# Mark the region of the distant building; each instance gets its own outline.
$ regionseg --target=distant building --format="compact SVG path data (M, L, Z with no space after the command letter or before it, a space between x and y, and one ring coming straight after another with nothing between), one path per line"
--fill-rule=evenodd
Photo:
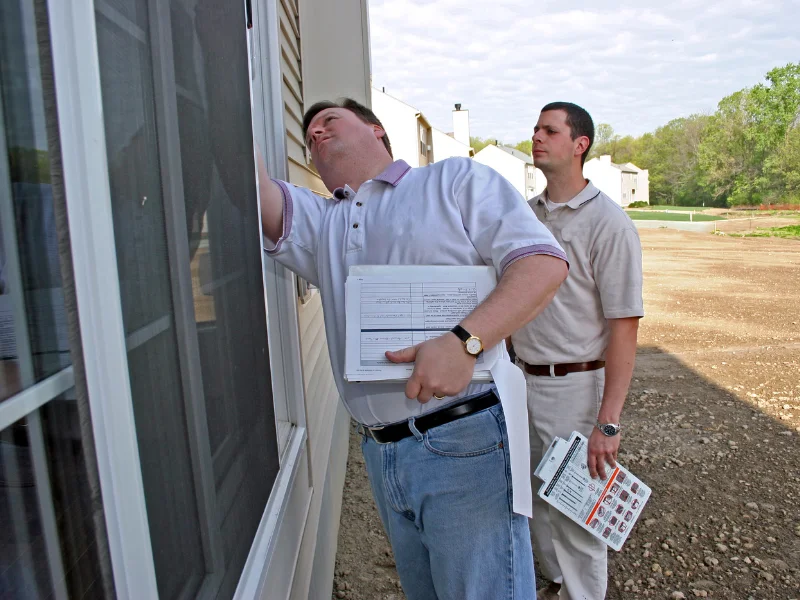
M544 188L545 182L543 174L533 166L532 157L514 148L492 143L475 154L475 160L493 168L506 178L520 193L524 198L529 199L541 192Z
M632 163L618 164L611 162L611 155L604 155L585 162L583 174L612 199L624 207L636 201L649 202L649 172L645 169L641 169Z
M416 108L388 94L382 89L372 88L372 109L384 126L391 142L394 158L404 160L413 167L420 167L442 159L454 156L471 157L474 153L469 144L469 134L468 111L460 109L460 105L453 111L455 132L451 135L432 127L426 117Z

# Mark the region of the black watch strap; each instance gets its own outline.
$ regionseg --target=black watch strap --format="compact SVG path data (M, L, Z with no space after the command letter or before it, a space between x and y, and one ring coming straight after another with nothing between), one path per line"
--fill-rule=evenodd
M451 329L451 332L455 334L463 343L466 343L468 339L472 336L468 331L459 325L457 325Z

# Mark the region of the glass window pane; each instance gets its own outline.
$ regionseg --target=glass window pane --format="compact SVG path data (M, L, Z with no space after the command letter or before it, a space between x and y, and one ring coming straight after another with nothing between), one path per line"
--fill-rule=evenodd
M155 17L155 4L141 0L135 14L146 18L131 19L101 2L96 3L99 56L116 242L134 409L160 598L232 596L277 474L278 456L270 376L254 167L247 46L243 4L212 0L174 0ZM177 114L177 131L162 121Z
M81 427L81 418L74 389L45 404L39 412L40 420L23 419L0 432L0 593L0 597L27 600L50 598L59 591L63 597L93 599L114 598L114 591L110 573L102 571L100 556L107 554L102 512L98 510L101 501L99 489L91 485ZM29 429L37 426L43 434L37 438ZM52 561L54 553L60 556L58 561Z
M53 201L51 166L51 144L58 144L57 122L45 110L35 16L32 0L0 2L0 365L0 401L68 366L70 359Z
M97 7L97 30L112 207L124 326L128 341L128 363L149 525L154 552L159 590L162 598L174 598L185 593L192 595L199 590L208 569L204 556L198 505L198 483L194 475L180 366L171 288L169 256L159 159L158 135L155 117L155 98L147 16L147 2L139 0L131 11L146 16L138 21L130 20L100 2Z

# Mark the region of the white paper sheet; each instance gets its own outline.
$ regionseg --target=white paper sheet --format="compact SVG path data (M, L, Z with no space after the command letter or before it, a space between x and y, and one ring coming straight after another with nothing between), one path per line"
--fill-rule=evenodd
M532 489L530 465L530 445L526 381L523 373L516 365L512 364L507 355L497 359L491 370L504 413L509 443L509 454L511 465L513 492L513 512L532 518Z
M346 284L346 340L345 379L349 381L401 381L410 378L414 364L393 364L386 359L385 352L413 346L446 333L465 318L495 288L496 276L493 268L478 266L461 267L425 266L352 266ZM473 381L491 381L490 367L501 354L502 342L497 347L486 349L476 362Z
M402 349L441 335L463 320L496 286L496 274L492 267L470 266L461 267L421 266L353 266L346 284L346 345L345 378L350 381L400 381L410 378L414 364L398 365L390 363L384 356L385 351ZM495 382L504 413L508 437L513 489L512 511L530 518L532 514L532 494L526 382L523 372L510 362L505 344L501 343L483 352L476 366L473 380Z

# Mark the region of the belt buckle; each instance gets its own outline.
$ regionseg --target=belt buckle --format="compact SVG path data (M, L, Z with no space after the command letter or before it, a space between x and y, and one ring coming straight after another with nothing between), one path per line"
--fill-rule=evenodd
M549 375L551 378L555 378L556 377L555 370L555 366L554 364L550 364L549 367Z

